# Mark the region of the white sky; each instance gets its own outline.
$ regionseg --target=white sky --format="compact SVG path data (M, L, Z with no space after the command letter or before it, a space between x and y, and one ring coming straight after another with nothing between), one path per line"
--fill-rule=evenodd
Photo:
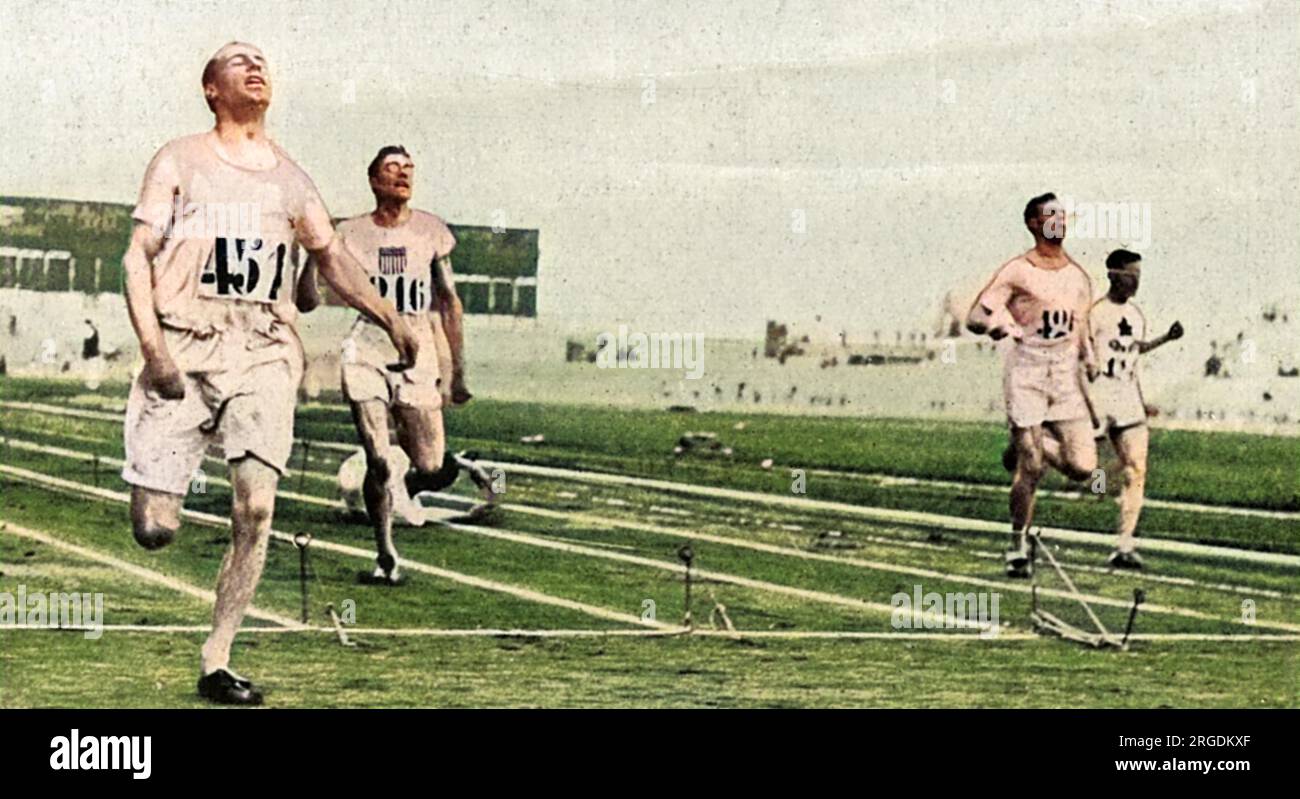
M545 318L590 327L759 335L766 317L803 321L818 313L852 333L930 326L947 289L972 290L999 264L1029 244L1018 219L1026 198L1049 189L1085 202L1149 202L1153 221L1141 299L1155 328L1178 316L1190 330L1234 325L1268 302L1297 296L1297 76L1300 72L1300 12L1293 2L863 2L332 3L326 2L112 3L7 1L0 9L0 62L8 79L0 90L0 192L132 202L149 156L166 140L211 126L198 81L204 60L228 39L251 40L269 55L275 87L270 132L312 174L334 214L356 214L370 203L363 169L378 145L405 143L417 160L416 204L460 223L538 227L542 232L540 311ZM1104 253L1124 242L1076 240L1069 247L1101 284Z

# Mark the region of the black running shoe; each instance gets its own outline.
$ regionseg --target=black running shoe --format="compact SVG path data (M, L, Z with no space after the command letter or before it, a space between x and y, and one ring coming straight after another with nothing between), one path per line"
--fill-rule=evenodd
M392 556L379 555L376 559L376 564L372 572L358 572L358 580L360 584L370 585L399 586L405 583L405 578L401 574L396 558Z
M1108 558L1106 562L1109 567L1118 569L1135 570L1141 570L1145 567L1143 562L1136 552L1123 552L1119 550L1115 550Z
M483 497L483 503L487 505L493 505L499 500L500 494L495 490L492 477L486 469L469 457L467 453L458 453L454 456L462 469L468 473L471 479L479 490Z
M386 575L377 569L372 572L361 571L357 572L357 583L363 585L370 585L390 587L397 587L405 584L406 580L405 575Z
M405 576L399 573L396 569L392 572L386 573L378 566L371 572L362 571L357 573L357 580L359 584L366 585L373 585L393 587L404 585L406 581Z
M1006 552L1005 556L1007 576L1014 579L1028 579L1032 577L1033 569L1033 560L1030 552L1026 549L1016 548Z
M262 704L262 694L255 689L251 681L237 676L225 669L219 669L209 674L200 677L197 684L198 693L202 697L218 704L256 706Z

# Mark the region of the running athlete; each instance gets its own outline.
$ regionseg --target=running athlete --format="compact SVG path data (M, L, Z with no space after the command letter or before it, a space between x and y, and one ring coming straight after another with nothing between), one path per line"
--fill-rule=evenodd
M1139 288L1141 255L1122 249L1111 253L1105 261L1110 285L1107 295L1093 305L1090 318L1090 333L1098 358L1099 372L1091 387L1091 397L1099 425L1095 433L1098 439L1109 437L1122 466L1124 481L1118 499L1119 506L1116 549L1106 561L1114 568L1141 569L1144 563L1136 551L1137 543L1135 532L1142 506L1147 467L1149 432L1146 422L1148 416L1140 385L1138 356L1183 336L1182 325L1176 321L1165 334L1148 341L1145 315L1132 299Z
M375 531L377 554L375 570L361 576L362 581L396 585L402 580L392 534L394 504L400 507L421 491L437 491L451 484L464 467L490 503L495 497L487 472L458 453L446 457L442 407L466 403L472 396L466 387L463 351L463 309L455 289L450 255L457 241L441 217L409 207L414 181L414 161L402 146L382 147L368 166L368 177L376 202L375 210L341 222L338 229L346 248L359 260L381 297L398 314L408 319L420 342L420 357L412 369L394 374L384 367L394 359L393 347L372 320L360 315L342 346L342 384L367 461L363 493L367 512ZM389 419L394 420L400 449L408 458L395 458L389 443Z
M132 485L131 515L135 540L151 551L170 544L179 528L184 495L210 444L221 444L230 469L232 540L218 574L212 631L201 649L198 694L219 704L261 704L261 692L229 668L231 645L262 575L279 477L284 475L292 444L295 396L304 368L303 348L295 328L297 276L291 251L296 242L313 255L324 278L344 300L372 318L391 339L397 355L395 370L417 363L419 343L406 322L370 285L362 268L335 237L328 212L310 178L265 132L265 115L273 93L266 57L256 46L232 42L216 52L203 69L202 88L216 121L213 130L173 140L160 148L146 171L124 262L128 308L145 363L130 392L126 414L124 480Z
M1090 376L1096 370L1087 317L1092 299L1091 278L1061 247L1066 233L1065 210L1051 193L1032 198L1024 209L1023 219L1034 240L1034 247L1004 264L980 293L968 313L967 328L978 335L987 334L996 341L1010 336L1014 343L1004 357L1003 387L1015 457L1014 474L1010 495L1011 545L1006 555L1006 574L1022 579L1032 576L1032 555L1028 534L1033 516L1036 487L1049 463L1073 480L1086 479L1097 465L1089 405L1080 378L1081 361ZM1046 429L1059 443L1059 447L1044 447Z

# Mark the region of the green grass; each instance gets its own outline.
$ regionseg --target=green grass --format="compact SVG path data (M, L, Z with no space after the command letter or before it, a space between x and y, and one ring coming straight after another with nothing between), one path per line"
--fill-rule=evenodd
M880 473L900 476L1004 484L1008 481L998 459L1007 439L1005 428L996 424L885 419L830 418L713 412L685 414L656 410L625 410L477 400L448 417L452 433L522 455L535 450L518 443L520 437L543 432L547 441L541 450L557 461L579 466L599 466L599 455L641 472L660 474L669 467L671 449L684 431L713 430L734 452L733 462L742 468L753 468L765 458L772 458L779 467ZM1147 496L1160 499L1300 511L1300 438L1155 429L1152 434ZM310 408L300 413L300 428L306 436L345 419L339 414Z
M260 677L271 707L763 707L767 708L862 707L1296 707L1297 654L1277 644L1189 644L1174 648L1113 654L1054 644L857 641L737 642L715 639L596 640L444 639L390 639L346 651L326 636L242 637L234 653L241 670ZM202 635L108 634L96 643L76 635L0 631L0 674L30 669L38 663L67 664L65 669L43 669L39 676L13 680L0 695L0 707L203 707L194 695L195 657Z
M1128 653L1090 651L1056 640L808 640L684 638L403 638L358 634L362 646L348 649L321 633L241 633L234 666L260 680L273 706L720 706L1294 707L1300 705L1300 647L1294 642L1137 642ZM716 602L741 631L891 632L890 616L860 603L888 604L895 591L998 591L1009 632L1028 632L1029 596L1000 575L1001 535L961 534L926 526L887 524L825 510L793 511L761 504L508 474L507 510L479 532L435 526L396 532L403 558L638 617L650 599L661 622L677 623L687 608L676 548L691 541L699 568L719 575L694 581L692 609L697 623L707 627ZM788 494L789 476L745 465L780 442L819 467L900 474L943 460L926 441L957 439L995 448L958 456L990 461L985 471L925 475L993 484L1005 479L995 461L1002 431L977 425L929 426L897 421L864 423L882 443L859 454L842 439L864 422L749 416L744 430L727 432L740 417L541 408L527 426L529 405L477 402L449 417L453 437L502 458L587 467ZM0 630L0 706L191 706L200 634L107 632L96 641L72 632ZM1122 628L1134 586L1148 594L1137 628L1142 633L1267 634L1300 622L1300 590L1293 569L1151 553L1147 575L1113 574L1097 569L1105 549L1062 544L1056 555L1074 568L1080 590L1112 601L1097 608L1109 627ZM415 628L625 629L632 625L412 571L400 590L357 585L355 577L370 561L315 548L310 559L312 621L323 624L325 603L354 607L357 627ZM122 504L69 495L2 476L0 518L206 589L212 587L229 530L188 521L172 547L149 553L134 545ZM207 624L206 603L45 544L0 534L0 591L102 591L109 624ZM975 517L1002 518L1004 500L997 492L883 488L857 479L809 476L809 495ZM4 435L110 458L122 456L120 424L5 410ZM1188 538L1287 550L1294 545L1294 523L1154 509L1146 515ZM275 529L369 550L369 528L344 522L336 509L280 497ZM0 446L1 463L119 491L126 489L112 466ZM276 541L254 605L294 618L300 609L297 552ZM677 462L663 456L682 429L710 429L736 437L737 463ZM1106 529L1114 512L1110 502L1049 499L1041 505L1051 524ZM283 488L331 500L339 453L313 448L307 475L291 474ZM90 405L76 384L3 381L2 398ZM341 409L312 405L299 414L299 436L337 441L353 439ZM230 491L215 480L186 507L226 516ZM1181 440L1188 475L1205 474L1218 449ZM1208 483L1188 489L1195 501L1209 502L1219 488ZM1242 600L1254 601L1258 625L1242 624ZM801 439L807 422L827 423L821 439ZM544 447L519 445L517 436L545 432ZM1046 598L1061 616L1079 612L1066 600ZM641 453L616 434L623 427L646 448ZM745 545L782 546L785 552L755 551ZM528 512L529 508L560 511L561 519ZM204 465L212 478L224 475L220 463ZM587 547L591 552L556 551L556 546Z
M995 424L879 419L828 418L726 413L681 414L655 410L644 411L478 400L446 416L451 446L474 449L486 457L543 465L589 469L789 495L792 469L804 469L808 497L907 510L922 510L1002 522L1007 519L1007 498L1002 491L960 491L931 487L885 487L847 475L820 474L816 470L960 481L1001 488L1009 482L998 461L1007 433ZM1155 429L1152 437L1147 495L1149 499L1300 512L1300 438ZM1293 520L1199 513L1150 507L1143 511L1142 535L1211 544L1226 544L1280 552L1300 552L1300 526ZM1115 526L1115 504L1089 494L1090 502L1040 497L1037 518L1043 524L1106 532ZM119 405L125 401L125 386L108 386L93 398L76 381L0 380L0 400L69 401L97 399ZM295 432L302 438L348 442L356 441L348 413L339 405L314 403L299 409ZM53 441L85 427L120 442L113 424L7 412L26 434L34 429ZM671 450L683 432L711 430L735 450L732 458L672 457ZM1101 452L1108 478L1106 500L1113 500L1122 482L1108 444ZM519 438L540 432L547 438L543 445L521 445ZM1068 485L1052 474L1043 486L1056 490ZM776 461L770 472L758 466L767 457Z
M671 466L670 450L684 431L711 430L736 450L732 462L749 467L768 457L784 468L826 469L995 484L1008 482L998 460L1007 438L1004 426L986 423L728 413L675 413L662 410L633 410L479 399L447 416L451 435L513 453L536 453L561 465L590 466L612 458L629 471L660 474ZM1155 429L1152 434L1147 494L1150 498L1284 510L1300 510L1300 437ZM78 382L6 378L0 382L0 399L43 401L76 398L87 393ZM310 437L317 432L354 438L345 409L314 404L298 411L298 435ZM126 385L103 386L99 394L125 401ZM519 445L520 437L545 433L544 446Z

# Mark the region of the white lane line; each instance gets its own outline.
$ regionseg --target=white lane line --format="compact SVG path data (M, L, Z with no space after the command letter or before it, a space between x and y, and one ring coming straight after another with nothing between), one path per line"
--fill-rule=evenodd
M1291 594L1276 590L1224 583L1205 582L1190 578L1155 574L1147 569L1138 574L1131 574L1131 578L1145 582L1154 582L1188 588L1212 590L1254 597L1262 597L1295 602L1300 600L1300 595ZM1110 576L1117 576L1122 573L1112 568L1062 560L1061 565L1072 571L1079 571ZM1004 559L1004 553L982 550L972 550L970 554L983 559L1000 561Z
M0 447L9 446L15 449L34 452L84 462L97 462L105 466L120 467L125 464L125 460L113 456L99 455L82 451L42 444L9 437L0 437ZM277 497L283 497L287 499L310 502L319 498L285 490L277 490ZM333 479L317 473L307 472L288 475L281 479L281 484L289 482L291 478L304 474L315 479ZM232 487L228 480L219 476L204 477L206 482L215 485ZM205 456L204 460L225 464L224 459L209 456ZM341 501L337 507L344 507Z
M930 526L957 532L1006 533L1006 524L923 512L877 508L803 497L785 496L707 486L700 486L646 478L483 460L480 464L487 467L498 467L519 473L555 479L570 479L599 484L632 486L810 510L831 511L893 523ZM1300 568L1300 556L1145 537L1141 546L1149 551L1216 559L1242 560L1270 565ZM1108 547L1113 545L1113 535L1056 528L1042 527L1043 538ZM51 447L51 455L76 452ZM355 452L356 446L336 445L350 452ZM9 438L0 440L20 445L20 440ZM26 444L27 448L36 450L43 445ZM102 456L100 461L122 463ZM287 492L280 492L285 497L294 496ZM76 411L80 414L93 412Z
M405 559L399 559L400 567L482 589L510 595L520 599L581 612L598 618L658 629L675 629L673 626L621 612L539 592L527 588L469 575ZM83 484L0 463L0 473L50 487L129 505L129 495ZM311 547L372 561L375 554L371 551L314 538ZM182 511L184 517L215 526L228 527L231 520L220 516L186 509ZM270 537L288 543L293 543L293 536L273 529ZM294 498L303 496L283 493L279 495ZM311 500L326 502L312 496Z
M571 544L529 534L457 524L449 521L438 521L440 525L474 535L591 557L634 564L681 574L687 573L684 565L645 557L601 550L586 546ZM697 579L735 585L765 592L795 597L800 599L893 615L897 609L890 604L875 602L817 590L806 589L694 567L691 572ZM984 629L987 625L954 616L933 614L913 611L913 624L939 624L944 626L968 629Z
M566 511L558 511L502 502L501 509L570 522L579 522L595 527L613 527L695 541L700 541L806 560L833 563L864 569L997 589L1008 592L1028 594L1034 590L1029 585L994 580L848 556L838 556L699 532ZM1143 603L1141 612L1165 614L1204 621L1234 624L1241 622L1190 609L1154 603ZM1131 607L1131 600L1113 598L1095 594L1083 594L1087 600L1102 605L1124 608ZM1254 626L1300 633L1300 625L1257 619ZM1065 591L1039 587L1040 595L1072 600L1073 595ZM439 497L473 503L461 497L443 494Z
M962 491L976 491L1005 495L1008 487L994 484L895 476L877 473L868 473L822 469L808 469L810 474L864 481L883 487L916 487L939 488ZM1148 498L1144 500L1144 507L1157 508L1198 513L1211 513L1283 520L1300 520L1300 512L1282 511ZM1068 491L1039 489L1038 495L1064 500L1077 501L1094 500L1094 495Z
M0 400L0 408L24 411L40 414L109 422L119 425L124 424L124 411L120 413L112 413L51 404L4 400ZM312 448L351 453L357 450L358 445L350 445L327 441L317 441L302 439L294 439L295 445L309 444Z
M98 551L74 544L45 532L25 527L0 518L0 531L66 551L79 557L113 567L140 580L160 585L198 599L210 605L215 604L215 593L158 572ZM250 606L246 612L248 616L291 628L302 627L301 623L291 618Z
M648 478L484 460L478 464L490 468L494 467L521 474L601 484L629 486L714 498L720 498L814 511L828 511L899 524L934 527L951 531L1004 534L1009 531L1006 523L978 520L933 513L869 507L834 501L770 494L710 486L702 486ZM1144 549L1198 557L1237 560L1300 568L1300 556L1144 537L1142 543ZM1114 535L1057 528L1041 527L1043 538L1103 546L1113 546Z
M625 562L680 573L686 572L684 565L637 556L606 551L583 545L571 544L521 533L459 525L431 517L430 521L472 534L592 557ZM894 606L831 593L794 587L713 571L697 569L692 571L697 577L773 593L793 596L806 600L851 607L892 615L895 611ZM96 456L81 452L10 439L10 443L17 447L82 460L92 459ZM336 509L345 509L345 502L288 491L277 491L277 497L309 504ZM980 624L944 615L936 618L941 621L951 621L953 626L980 628ZM102 464L121 465L122 460L105 456L98 458ZM217 477L207 478L212 484L229 486L229 482ZM916 611L916 622L920 623L929 617L924 612ZM465 501L453 495L439 495L450 499ZM399 559L402 566L412 565L410 561Z
M14 401L0 401L0 408L5 408L43 414L114 422L119 424L123 424L123 415L48 404Z
M1206 582L1191 578L1160 575L1145 570L1140 576L1141 581L1155 582L1195 589L1202 589L1289 601L1300 601L1300 595L1264 588L1217 582ZM974 549L957 551L950 546L872 535L855 532L843 539L852 543L867 542L891 547L955 553L961 552L986 560L1003 560L1003 553ZM1062 565L1071 569L1110 576L1120 574L1115 569L1074 562L1062 561ZM566 512L576 514L584 512L575 510L561 511L533 506L503 504L502 507L525 513L541 511L552 513ZM726 518L727 524L761 526L759 521L740 518ZM846 560L855 557L851 555L837 556L797 549L797 553L820 554L823 559ZM547 498L546 492L522 489L525 494L537 494L539 503ZM621 520L587 515L588 520L604 523ZM472 501L457 495L438 495L472 505ZM839 551L850 551L849 547L841 547ZM646 532L658 532L652 528ZM513 489L517 494L521 489ZM639 523L625 522L634 525Z
M581 522L597 527L614 527L690 540L698 540L805 560L835 563L852 567L998 589L1006 592L1031 593L1032 587L1025 585L847 556L838 556L687 530L683 530L568 511L559 511L503 502L501 507L506 510L571 522ZM1144 612L1165 614L1206 621L1235 624L1240 622L1181 607L1148 603L1143 605ZM346 507L342 501L280 490L276 495L289 500L338 509ZM16 446L88 461L94 457L86 453L15 440L10 441ZM1097 604L1125 608L1130 607L1130 601L1085 593L1085 598ZM1257 619L1254 626L1300 633L1300 625ZM615 559L638 558L583 548L587 551L578 554ZM430 517L429 521L484 535L484 528L450 524L444 520ZM821 592L813 592L840 599L815 601L831 601L837 604L864 603L864 600ZM1040 595L1072 599L1072 594L1055 589L1039 588ZM711 573L719 581L740 585L747 578ZM526 536L535 540L515 542L556 548L549 539ZM472 505L474 501L452 494L437 494L441 498ZM769 583L763 583L777 592L801 591L805 590ZM684 571L684 567L661 561L652 561L658 568L667 567ZM866 602L862 607L876 606L892 614L893 606ZM100 457L101 462L121 465L121 459ZM215 477L208 480L219 485L230 485L225 481Z
M865 481L885 487L930 487L964 491L968 490L1004 494L1007 487L991 484L899 476L877 473L845 471L825 469L809 469L812 474ZM1144 504L1149 507L1197 513L1219 514L1293 521L1300 521L1300 512L1284 511L1147 498ZM59 415L122 423L123 415L42 403L0 401L0 407L54 415ZM295 439L296 445L308 444L312 447L332 451L351 453L356 450L356 446L336 442ZM1076 493L1067 491L1040 491L1040 495L1069 500L1087 499ZM527 465L498 462L493 465L518 469Z

